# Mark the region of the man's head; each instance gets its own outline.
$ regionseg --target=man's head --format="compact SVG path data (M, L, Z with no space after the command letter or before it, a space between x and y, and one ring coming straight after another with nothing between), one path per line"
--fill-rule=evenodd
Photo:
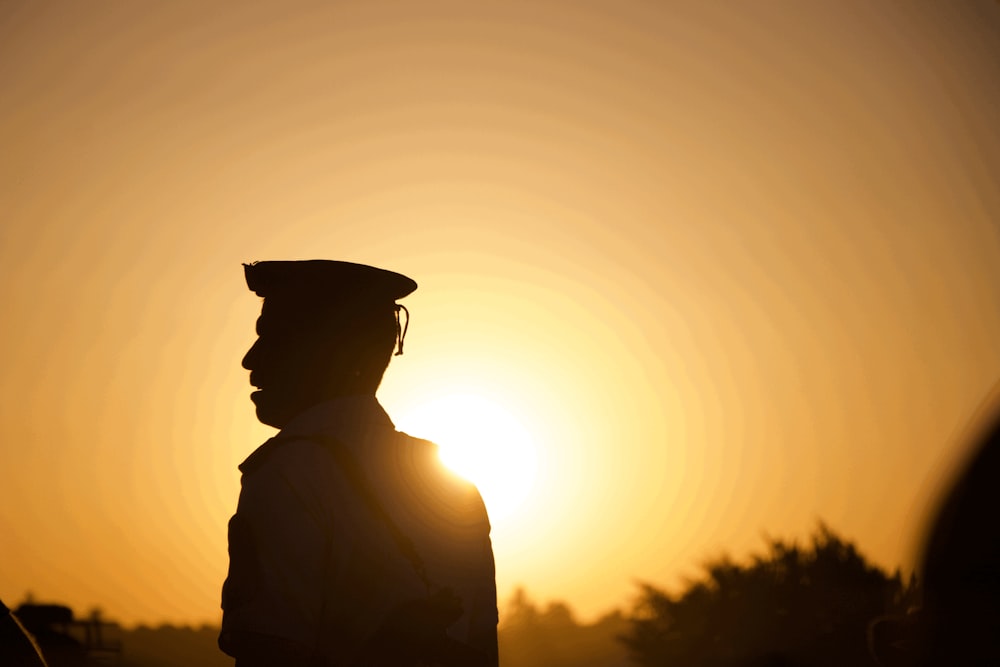
M366 265L324 260L259 262L244 266L248 287L264 299L257 325L258 338L243 359L243 367L251 371L250 382L260 390L251 395L260 422L280 428L301 411L329 398L354 394L374 394L400 337L397 300L416 290L416 283L405 276Z

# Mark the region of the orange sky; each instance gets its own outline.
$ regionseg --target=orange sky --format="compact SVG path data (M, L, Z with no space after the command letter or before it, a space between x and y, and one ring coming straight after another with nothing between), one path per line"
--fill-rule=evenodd
M540 467L528 502L493 528L501 598L521 583L538 599L564 598L586 618L627 602L637 579L669 585L724 549L738 556L762 546L761 534L804 538L820 517L885 567L909 562L928 504L962 454L953 437L1000 374L1000 75L1000 4L827 2L313 2L33 3L16 0L0 3L0 296L5 367L0 380L0 598L15 605L26 591L85 610L96 605L121 622L215 622L226 563L225 527L239 493L236 465L273 431L256 423L240 359L251 341L259 303L244 287L241 261L325 257L376 264L412 275L421 287L406 303L414 317L404 356L394 360L380 394L390 414L404 414L429 396L460 390L485 396L516 417L535 442Z

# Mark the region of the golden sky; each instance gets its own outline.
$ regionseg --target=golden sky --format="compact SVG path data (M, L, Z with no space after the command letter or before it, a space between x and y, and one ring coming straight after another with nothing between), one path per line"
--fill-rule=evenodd
M685 2L591 1L251 2L7 2L0 3L0 289L4 370L0 377L0 598L15 605L27 592L127 622L215 622L226 565L226 525L239 493L238 463L273 431L256 423L241 358L252 339L259 303L243 284L241 261L325 257L375 264L414 276L421 288L405 301L413 316L405 355L394 360L379 394L391 415L411 415L430 399L454 393L480 397L512 416L531 437L537 460L536 482L518 509L493 522L500 596L522 583L537 599L565 598L585 619L628 601L637 579L670 585L722 550L739 556L762 546L761 535L804 538L821 517L884 567L910 563L925 513L964 451L955 437L1000 373L1000 3L823 1Z

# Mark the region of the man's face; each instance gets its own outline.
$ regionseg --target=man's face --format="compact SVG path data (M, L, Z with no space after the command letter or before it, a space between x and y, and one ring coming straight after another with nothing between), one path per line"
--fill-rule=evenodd
M323 354L317 341L317 336L304 333L301 327L279 326L281 322L270 310L266 301L261 316L257 321L257 339L243 358L242 364L250 373L250 383L259 389L251 394L259 421L280 429L295 415L325 398L325 391L330 379L330 366L325 362L332 361L330 354Z
M314 305L265 299L256 325L258 338L245 355L242 364L250 373L250 383L260 390L251 394L259 421L280 429L293 417L304 410L332 397L353 394L374 394L395 345L395 318L392 310L364 314L348 308L324 305L325 316L317 320Z

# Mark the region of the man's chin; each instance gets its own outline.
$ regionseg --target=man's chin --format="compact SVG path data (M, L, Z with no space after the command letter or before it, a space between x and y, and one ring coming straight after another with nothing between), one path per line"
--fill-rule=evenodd
M256 408L256 414L259 421L264 424L279 429L283 428L287 422L289 417L287 408L285 406L277 405L267 397L264 391L259 390L251 393L250 397Z

